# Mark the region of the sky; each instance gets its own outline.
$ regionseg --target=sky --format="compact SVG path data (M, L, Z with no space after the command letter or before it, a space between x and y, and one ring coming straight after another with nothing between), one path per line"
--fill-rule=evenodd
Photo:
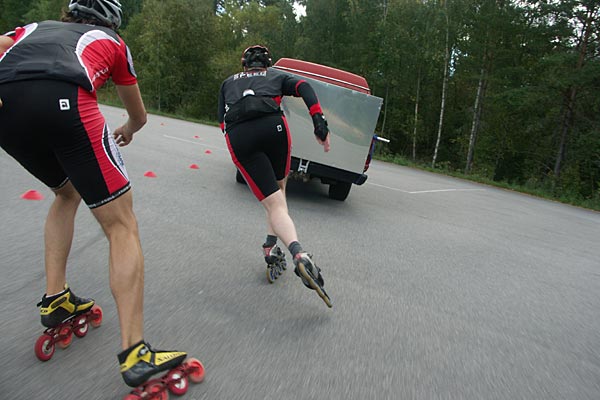
M300 5L297 3L295 3L294 6L294 10L297 16L304 16L306 15L305 11L305 7Z

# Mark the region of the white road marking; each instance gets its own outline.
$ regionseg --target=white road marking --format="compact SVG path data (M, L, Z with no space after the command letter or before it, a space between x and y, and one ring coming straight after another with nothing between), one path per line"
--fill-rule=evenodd
M449 192L455 192L478 191L484 191L487 189L463 189L459 188L447 189L427 190L421 191L408 191L396 188L378 184L367 182L367 184L391 190L409 194L421 194L426 193Z
M485 189L466 189L457 188L453 189L441 189L435 190L417 191L409 192L407 193L414 194L428 193L443 192L458 192L479 191L485 191Z
M410 192L396 188L391 187L383 185L373 183L369 182L366 183L369 185L371 185L388 189L390 190L397 191L404 193L410 193Z
M368 185L376 186L379 187L408 194L422 194L426 193L449 192L455 192L478 191L485 191L485 189L463 189L459 188L445 189L430 190L418 191L408 191L393 187L367 182ZM222 147L205 144L202 140L198 139L193 141L192 140L184 139L168 135L163 135L164 137L175 140L181 141L187 143L197 144L219 150L228 151L228 149Z
M228 151L228 149L222 147L210 145L206 144L206 143L199 139L194 140L194 141L171 136L169 135L163 135L164 137L188 143L197 144L202 145L202 146L211 148L226 151Z

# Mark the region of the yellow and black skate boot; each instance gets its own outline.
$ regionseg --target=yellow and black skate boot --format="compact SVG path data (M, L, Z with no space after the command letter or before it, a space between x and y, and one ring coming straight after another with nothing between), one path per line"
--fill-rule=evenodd
M152 375L175 368L182 363L187 356L185 352L153 350L148 343L141 341L120 353L118 356L122 376L126 384L131 387L136 387L141 385L147 381Z
M55 295L48 297L45 294L42 299L36 306L41 307L40 312L42 325L49 328L53 328L66 321L74 317L82 314L88 311L93 307L95 303L93 299L80 298L75 295L65 283L65 290Z

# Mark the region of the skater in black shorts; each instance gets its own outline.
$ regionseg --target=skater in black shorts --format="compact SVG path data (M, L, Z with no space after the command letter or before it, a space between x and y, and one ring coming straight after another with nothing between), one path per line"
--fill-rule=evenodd
M46 292L39 304L42 324L48 327L55 327L76 316L89 312L94 304L94 300L76 297L66 283L66 265L73 238L75 215L82 197L101 226L110 244L109 266L111 290L117 305L120 323L122 352L118 355L122 376L129 386L138 386L152 375L181 363L187 354L182 352L159 352L149 347L143 339L143 307L144 261L140 243L136 218L133 211L130 184L118 147L128 145L137 131L146 124L146 112L137 83L128 47L115 31L120 26L122 15L121 6L118 0L71 0L62 21L45 21L21 27L0 37L0 146L26 169L54 192L55 198L49 210L45 226L45 252ZM130 118L111 133L98 107L96 92L111 77ZM169 362L155 362L161 358Z
M267 237L262 249L267 265L267 276L270 283L285 269L285 259L283 253L276 243L279 237L292 255L296 273L307 287L315 290L328 306L333 306L324 288L324 281L320 269L303 249L299 242L294 224L289 215L285 194L286 180L290 170L291 150L291 138L285 117L279 107L283 96L302 97L312 118L316 140L328 153L330 146L329 131L316 94L308 82L272 68L269 50L260 44L246 48L242 56L243 71L227 78L221 85L218 109L219 121L233 161L255 196L265 208L267 216Z

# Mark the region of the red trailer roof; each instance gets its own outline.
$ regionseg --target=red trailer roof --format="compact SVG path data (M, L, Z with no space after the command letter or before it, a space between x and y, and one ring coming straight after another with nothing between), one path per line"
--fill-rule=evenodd
M328 83L358 91L363 93L370 94L370 90L366 79L358 75L349 72L326 66L305 61L287 58L280 58L274 65L275 68Z

